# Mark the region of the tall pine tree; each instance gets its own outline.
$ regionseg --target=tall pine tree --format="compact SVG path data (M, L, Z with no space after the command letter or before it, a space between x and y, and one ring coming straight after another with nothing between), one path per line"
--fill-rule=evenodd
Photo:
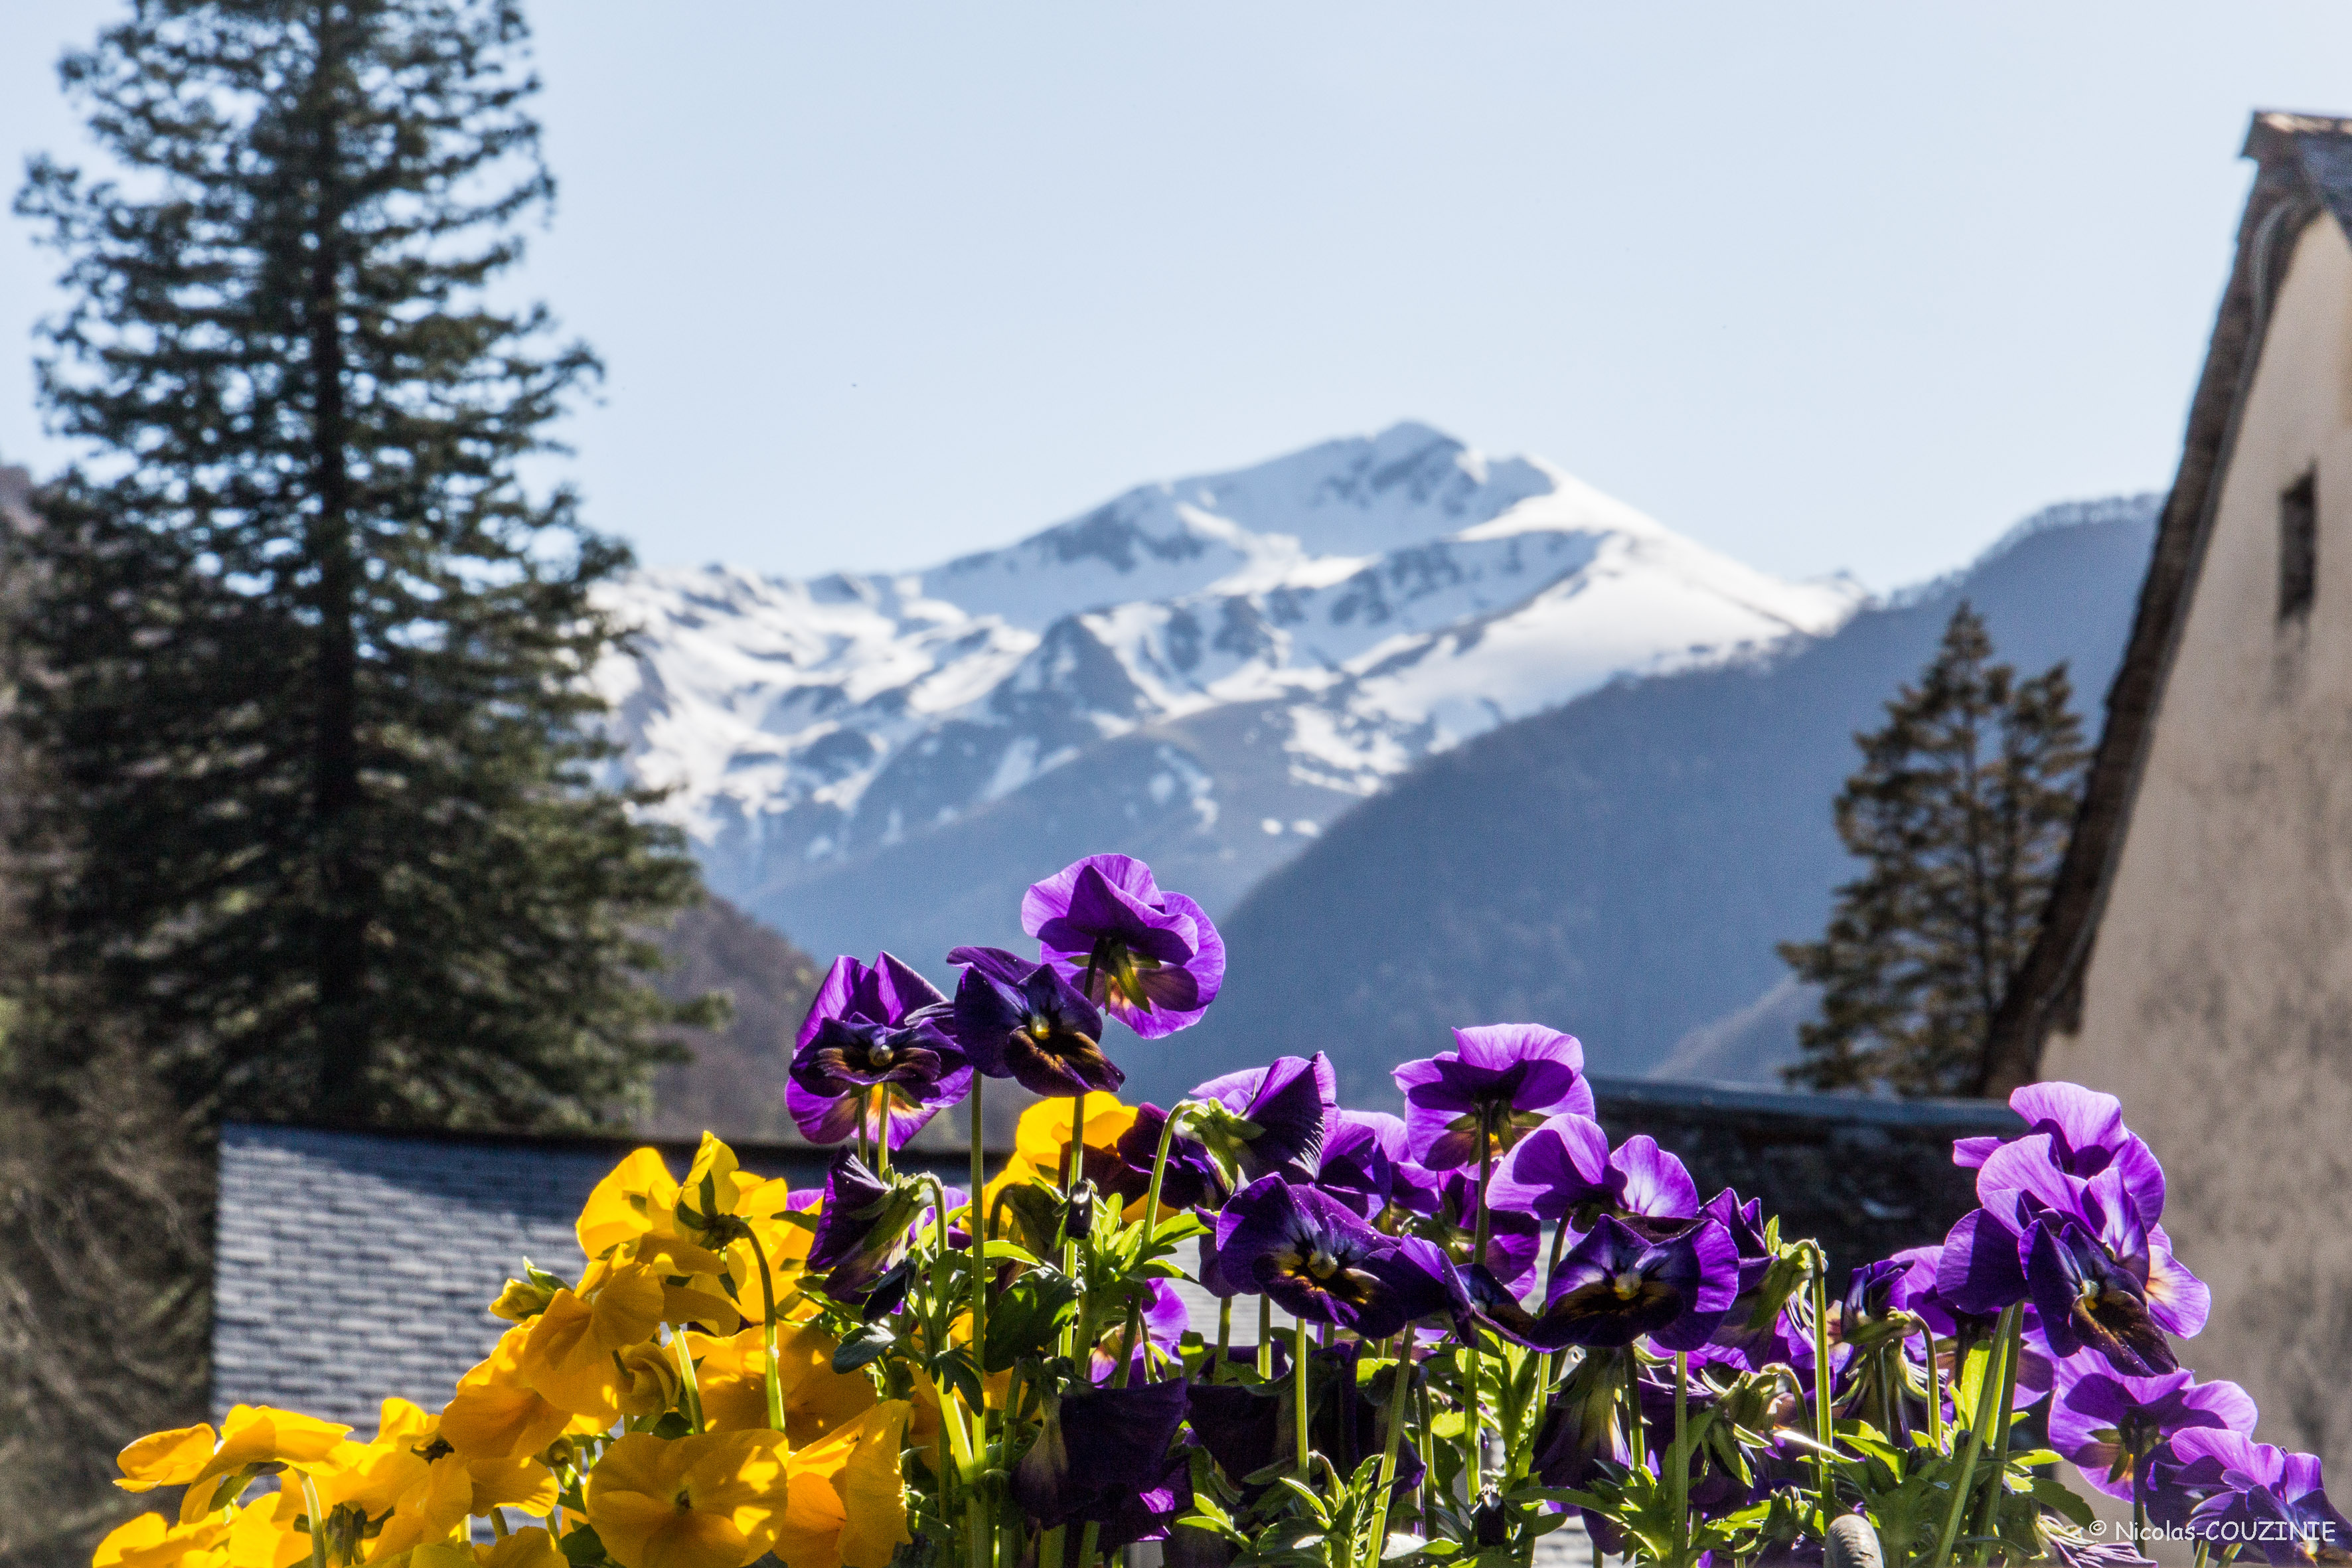
M1855 737L1864 760L1835 802L1835 826L1847 849L1866 863L1863 876L1841 888L1824 938L1779 949L1801 979L1822 988L1822 1016L1800 1028L1803 1058L1786 1076L1819 1089L1883 1085L1906 1094L1962 1094L1977 1080L1992 1016L2029 947L2073 819L2086 757L2063 664L2028 680L1999 663L1982 621L1964 601L1952 616L1935 659L1886 706L1886 726Z
M110 1009L193 1112L417 1123L586 1124L638 1092L674 1009L644 983L658 958L644 933L698 892L680 839L633 813L646 798L602 786L614 763L584 674L617 635L591 590L628 563L625 549L582 526L571 492L535 493L518 474L598 364L585 347L559 342L545 308L501 309L489 290L522 255L516 226L552 198L531 116L526 26L512 0L136 0L132 15L61 68L119 174L100 181L38 158L16 202L64 256L72 307L47 326L40 388L54 425L94 455L38 498L47 526L17 533L15 565L31 599L15 641L20 732L60 787L26 810L17 846L41 867L29 911L47 963Z

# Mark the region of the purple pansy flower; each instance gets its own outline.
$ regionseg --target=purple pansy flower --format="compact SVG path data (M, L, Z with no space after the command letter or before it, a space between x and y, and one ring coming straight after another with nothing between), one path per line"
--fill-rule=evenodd
M1864 1265L1851 1271L1848 1287L1840 1303L1839 1336L1853 1342L1882 1342L1907 1327L1899 1315L1905 1311L1896 1296L1910 1269L1908 1262L1891 1258Z
M2222 1381L2199 1384L2188 1369L2152 1378L2123 1375L2085 1356L2058 1363L2055 1394L2048 1419L2050 1446L2077 1466L2091 1487L2122 1500L2132 1501L2140 1461L2175 1434L2200 1427L2252 1433L2258 1416L2254 1402L2237 1384Z
M2136 1546L2126 1541L2106 1541L2053 1532L2051 1539L2052 1546L2063 1568L2158 1568L2154 1560L2144 1556Z
M886 951L869 966L846 954L836 958L826 973L795 1037L795 1050L808 1046L826 1019L840 1018L892 1026L903 1024L919 1012L947 1000L926 978Z
M1380 1339L1445 1306L1444 1285L1404 1243L1373 1230L1339 1202L1316 1190L1269 1174L1228 1200L1216 1229L1217 1268L1228 1283L1248 1282L1298 1318L1351 1330L1363 1339Z
M835 1300L873 1309L875 1294L905 1256L912 1226L930 1208L928 1189L886 1184L852 1153L844 1151L828 1170L818 1221L803 1267L810 1275L824 1273L824 1289ZM895 1289L903 1293L903 1279Z
M1664 1349L1688 1352L1704 1345L1734 1303L1738 1290L1738 1261L1735 1246L1722 1224L1705 1219L1661 1240L1653 1240L1614 1217L1604 1216L1566 1255L1549 1283L1543 1310L1534 1316L1504 1305L1489 1305L1484 1311L1492 1326L1528 1348L1554 1352L1570 1344L1615 1349L1646 1334Z
M1193 900L1159 889L1149 868L1140 861L1116 854L1087 857L1028 889L1022 906L1023 929L1040 942L1043 958L1087 996L1146 1039L1163 1037L1198 1020L1221 988L1225 964L1224 944L1206 913Z
M1294 1181L1310 1181L1316 1172L1327 1124L1339 1111L1336 1074L1327 1056L1318 1050L1311 1058L1280 1057L1266 1067L1226 1074L1195 1087L1186 1099L1214 1102L1257 1129L1239 1139L1230 1150L1246 1181L1278 1173Z
M1948 1238L1938 1271L1937 1292L1958 1311L1990 1312L2031 1296L2053 1357L2063 1359L2086 1343L2099 1349L2120 1372L2141 1376L2172 1370L2177 1363L2163 1334L2193 1335L2202 1328L2210 1309L2210 1290L2175 1259L2162 1226L2148 1222L2132 1191L2148 1187L2146 1173L2118 1161L2085 1179L2061 1168L2056 1134L2033 1133L1991 1151L1978 1172L1980 1209L1965 1217Z
M1697 1217L1699 1206L1696 1184L1683 1163L1645 1134L1635 1134L1612 1152L1598 1123L1586 1115L1570 1112L1549 1117L1515 1146L1497 1169L1489 1192L1490 1207L1525 1210L1550 1222L1569 1219L1580 1210L1610 1214L1635 1222L1635 1228L1648 1232L1664 1228L1640 1221L1680 1222Z
M1123 1388L1079 1388L1048 1400L1042 1432L1014 1470L1011 1489L1023 1509L1047 1529L1074 1522L1111 1523L1143 1493L1169 1483L1171 1466L1170 1451L1187 1412L1189 1385L1181 1377Z
M1029 963L1003 949L959 946L948 954L949 962L964 967L953 1006L944 1025L979 1072L992 1078L1012 1078L1032 1092L1050 1099L1088 1092L1117 1093L1125 1076L1101 1049L1102 1019L1099 1011L1047 964Z
M1221 1172L1200 1142L1180 1135L1171 1138L1161 1181L1161 1205L1166 1211L1209 1206L1221 1202L1228 1190ZM1129 1203L1146 1198L1169 1112L1147 1101L1114 1146L1120 1167L1108 1186Z
M2071 1083L2052 1081L2023 1086L2011 1093L2010 1105L2027 1123L2027 1134L2050 1138L2049 1158L2059 1171L2087 1181L2111 1166L2123 1169L2125 1184L2147 1224L2160 1219L2166 1194L2162 1170L2147 1144L2124 1125L2121 1100ZM1997 1137L1971 1137L1954 1142L1954 1163L1965 1168L1980 1168L2006 1141Z
M1315 1184L1368 1220L1376 1218L1388 1206L1395 1193L1399 1165L1408 1159L1406 1131L1402 1119L1388 1113L1339 1110L1330 1116L1325 1128Z
M1893 1305L1919 1318L1933 1334L1948 1338L1960 1337L1964 1321L1937 1287L1945 1248L1942 1244L1897 1251L1891 1259L1903 1265L1906 1270L1894 1289ZM1966 1321L1972 1337L1988 1330L1990 1321L1969 1318Z
M890 1149L898 1149L942 1107L957 1102L968 1089L971 1074L961 1050L934 1026L944 997L925 978L886 951L869 966L844 954L829 968L796 1035L785 1102L796 1124L813 1142L835 1144L857 1133L872 1142L887 1127Z
M1148 1381L1155 1354L1163 1364L1173 1356L1189 1322L1188 1309L1171 1283L1161 1278L1145 1281L1150 1299L1139 1316L1139 1337L1130 1352L1130 1384ZM1108 1385L1117 1373L1118 1351L1126 1334L1125 1312L1116 1312L1092 1349L1089 1363L1089 1379L1097 1385Z
M2152 1313L2142 1285L2095 1235L2070 1217L2052 1217L2037 1222L2028 1236L2027 1280L2052 1355L2063 1360L2087 1348L2096 1351L2118 1370L2136 1375L2153 1375L2175 1371L2179 1363Z
M795 1053L787 1087L787 1104L797 1126L814 1143L834 1144L861 1134L870 1144L887 1133L890 1150L900 1150L940 1109L959 1102L969 1090L972 1072L961 1048L929 1017L917 1016L897 1026L843 1017L824 1018L809 1042Z
M1433 1171L1479 1163L1483 1142L1498 1152L1508 1150L1523 1133L1554 1113L1570 1110L1591 1118L1596 1111L1591 1091L1582 1074L1582 1048L1577 1038L1538 1025L1512 1024L1453 1030L1458 1049L1401 1065L1392 1075L1405 1100L1409 1147L1415 1161Z
M1433 1212L1424 1220L1410 1227L1410 1233L1440 1247L1458 1265L1480 1264L1513 1299L1521 1296L1534 1283L1541 1244L1541 1226L1534 1215L1488 1205L1488 1242L1485 1252L1474 1259L1472 1253L1475 1246L1476 1184L1474 1173L1455 1169L1439 1176Z
M2028 1292L2020 1256L2018 1233L1983 1208L1972 1210L1957 1222L1938 1251L1935 1292L1948 1310L1970 1319L1990 1319L2006 1308L2026 1299Z
M2242 1432L2201 1426L2179 1433L2169 1444L2184 1483L2208 1490L2187 1517L2186 1531L2222 1549L2232 1545L2257 1550L2273 1565L2327 1560L2340 1561L2352 1552L2352 1525L2331 1504L2325 1492L2319 1458L2256 1443Z
M1766 1244L1760 1200L1742 1201L1727 1187L1702 1206L1701 1215L1721 1225L1733 1243L1738 1269L1738 1295L1706 1344L1691 1352L1694 1363L1723 1363L1746 1372L1759 1372L1774 1363L1796 1364L1808 1338L1791 1323L1785 1305L1775 1307L1760 1323L1757 1320L1766 1306L1763 1289L1776 1258Z

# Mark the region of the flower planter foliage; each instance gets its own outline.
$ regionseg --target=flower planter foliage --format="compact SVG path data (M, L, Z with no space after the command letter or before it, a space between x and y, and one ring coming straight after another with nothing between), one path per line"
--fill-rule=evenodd
M2342 1558L2352 1531L2324 1494L2317 1459L2252 1443L2254 1405L2234 1384L2198 1384L2173 1347L2202 1328L2210 1299L2165 1237L2163 1172L2111 1098L2054 1082L2018 1091L2023 1136L1958 1142L1981 1202L1944 1240L1828 1279L1824 1252L1728 1190L1703 1199L1681 1162L1643 1136L1609 1142L1572 1037L1532 1024L1461 1028L1451 1049L1396 1068L1405 1116L1342 1110L1319 1052L1212 1080L1172 1108L1123 1105L1105 1016L1153 1047L1213 1005L1225 960L1209 917L1128 857L1095 856L1034 887L1022 910L1039 956L963 947L952 999L891 955L835 963L795 1044L790 1110L811 1137L842 1146L820 1191L748 1173L709 1134L681 1178L650 1148L628 1156L598 1185L577 1221L586 1270L574 1280L527 1264L488 1310L513 1325L437 1413L390 1399L373 1439L289 1411L237 1406L223 1424L153 1435L121 1454L126 1489L182 1488L176 1515L146 1513L106 1538L97 1568L743 1568L771 1552L789 1568L1087 1568L1140 1541L1187 1564L1524 1564L1542 1536L1578 1515L1601 1548L1647 1562L1822 1561L2133 1563L2058 1473L2131 1505L2138 1525L2191 1536L2201 1560ZM893 1163L908 1137L961 1101L974 1129L969 1188ZM1025 1114L1007 1168L982 1179L979 1100L992 1077L1050 1096ZM1214 1336L1189 1328L1179 1276L1221 1302Z

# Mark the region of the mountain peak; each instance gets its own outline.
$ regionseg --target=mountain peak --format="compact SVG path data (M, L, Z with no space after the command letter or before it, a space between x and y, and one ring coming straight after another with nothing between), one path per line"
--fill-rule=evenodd
M1427 754L1623 675L1727 658L1841 623L1859 596L1841 584L1790 584L1706 549L1537 458L1487 456L1429 425L1407 421L1228 471L1148 483L1012 544L920 571L793 581L726 572L646 574L616 588L617 609L641 629L636 653L599 668L633 771L677 790L666 806L693 837L715 887L823 946L824 931L790 912L836 871L990 818L1056 790L1081 792L1039 816L1061 836L1089 821L1103 842L1040 843L1020 856L1031 877L1083 853L1169 834L1234 893L1344 808Z

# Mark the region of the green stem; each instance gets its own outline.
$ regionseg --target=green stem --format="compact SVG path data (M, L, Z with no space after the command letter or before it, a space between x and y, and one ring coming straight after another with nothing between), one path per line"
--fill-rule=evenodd
M1272 1316L1270 1298L1261 1295L1258 1300L1258 1331L1256 1350L1256 1370L1261 1381L1270 1380L1272 1370L1271 1344L1272 1341Z
M1812 1250L1812 1293L1813 1300L1815 1436L1820 1447L1817 1454L1820 1523L1826 1542L1828 1527L1835 1513L1834 1474L1831 1458L1833 1438L1833 1420L1830 1396L1831 1380L1830 1352L1827 1321L1828 1301L1826 1253L1816 1246Z
M1294 1320L1294 1387L1296 1453L1295 1458L1295 1474L1302 1485L1310 1479L1310 1417L1308 1394L1308 1330L1307 1321L1302 1317Z
M1948 1563L1961 1518L1972 1491L1972 1480L1982 1447L1982 1434L1993 1416L1999 1361L2007 1345L2010 1330L2021 1310L2014 1305L2003 1310L1994 1339L1988 1344L1986 1371L1968 1438L1960 1475L1954 1489L1931 1568L1944 1568ZM1956 1381L1965 1370L1956 1366Z
M700 1399L697 1370L682 1329L674 1329L671 1333L671 1344L680 1377L686 1412L696 1433L703 1430L705 1420Z
M1679 1563L1686 1558L1689 1539L1688 1498L1688 1463L1685 1450L1688 1367L1686 1352L1675 1352L1675 1383L1674 1410L1674 1436L1667 1461L1671 1474L1671 1497Z
M327 1568L325 1532L325 1522L314 1480L308 1472L298 1472L307 1511L310 1540L310 1553L312 1568Z
M1997 1534L2000 1505L2006 1489L2006 1469L2014 1410L2014 1394L2020 1361L2020 1337L2021 1333L2021 1308L2014 1309L2001 1346L2001 1392L1999 1414L1993 1434L1992 1468L1977 1533L1983 1539L1976 1553L1980 1562L1990 1555Z
M890 1170L889 1123L887 1104L889 1090L886 1085L877 1085L871 1089L868 1112L874 1122L875 1172L887 1179Z
M1412 1336L1410 1329L1398 1339L1397 1363L1391 1387L1383 1458L1377 1482L1366 1568L1377 1568L1383 1558L1392 1489L1406 1418L1406 1403L1411 1394Z
M1540 1356L1536 1388L1536 1407L1539 1429L1543 1413L1547 1409L1559 1357L1552 1352L1545 1352ZM1551 1281L1557 1271L1563 1253L1569 1228L1564 1219L1554 1226L1553 1237L1543 1280L1543 1296L1538 1300L1549 1300Z
M1480 1382L1483 1366L1483 1336L1474 1328L1470 1339L1466 1375L1469 1395L1467 1404L1468 1418L1465 1428L1467 1500L1475 1507L1481 1492L1483 1452ZM1492 1175L1493 1148L1490 1109L1481 1104L1478 1125L1480 1168L1476 1195L1472 1264L1483 1264L1490 1238L1491 1224L1486 1194Z
M1926 1349L1931 1444L1934 1452L1940 1457L1947 1452L1943 1412L1943 1396L1936 1333L1922 1321L1922 1335Z
M765 1364L765 1392L770 1429L780 1433L786 1431L778 1358L777 1313L770 1266L757 1237L746 1224L743 1235L753 1250L760 1270L764 1315L763 1343Z
M1160 1210L1161 1188L1176 1120L1172 1113L1164 1121L1149 1183L1142 1246L1138 1256L1140 1261L1151 1260ZM1124 1389L1129 1384L1140 1323L1140 1303L1130 1302L1112 1386Z
M1417 1437L1419 1453L1423 1468L1423 1477L1418 1495L1416 1517L1425 1537L1433 1525L1435 1516L1435 1493L1436 1458L1432 1392L1429 1380L1425 1377L1420 1384L1417 1395L1419 1420ZM1414 1333L1410 1327L1406 1331L1408 1354L1412 1351Z
M1228 1363L1232 1324L1233 1298L1228 1295L1220 1298L1218 1333L1215 1359L1211 1367L1208 1381L1213 1384L1223 1383Z
M971 1352L975 1373L983 1390L977 1415L976 1447L984 1461L988 1440L988 1413L985 1400L986 1343L987 1230L981 1222L982 1194L985 1183L982 1096L985 1076L974 1072L970 1093L970 1180ZM977 1476L967 1489L966 1531L971 1568L991 1568L993 1557L993 1524L984 1482Z
M1065 1274L1075 1282L1078 1278L1078 1239L1069 1233L1070 1207L1083 1166L1084 1129L1087 1093L1083 1089L1073 1097L1073 1124L1066 1151L1063 1263ZM1075 1358L1082 1346L1076 1323L1064 1331L1062 1354Z
M1463 1380L1465 1413L1464 1447L1466 1504L1475 1507L1483 1489L1483 1420L1481 1378L1482 1360L1474 1328L1472 1343L1458 1353L1455 1363Z
M1099 1521L1089 1521L1085 1524L1081 1536L1076 1568L1090 1568L1097 1552L1101 1527Z
M1492 1172L1493 1143L1489 1123L1491 1114L1482 1106L1479 1119L1480 1168L1475 1215L1473 1263L1483 1263L1490 1237L1491 1223L1487 1205L1487 1192Z
M1646 1437L1640 1398L1640 1363L1638 1349L1629 1343L1622 1352L1626 1369L1626 1379L1623 1392L1627 1412L1630 1449L1634 1467L1638 1469L1647 1467Z

